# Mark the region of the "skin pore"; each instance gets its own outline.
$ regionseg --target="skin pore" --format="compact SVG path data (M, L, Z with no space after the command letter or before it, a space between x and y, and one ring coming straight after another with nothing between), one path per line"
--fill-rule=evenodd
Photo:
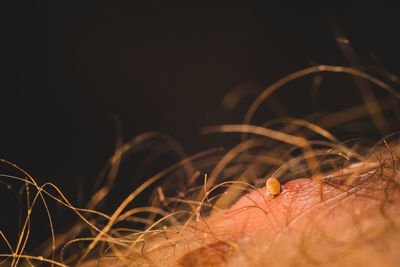
M327 130L347 120L376 115L381 109L369 109L371 102L319 118L315 122L289 118L281 118L263 126L251 126L250 120L258 105L282 85L294 79L316 72L342 72L360 77L380 86L390 93L397 95L393 89L379 80L355 69L332 66L317 66L291 74L265 90L253 103L243 125L228 125L207 129L206 132L240 132L243 140L227 152L215 149L187 157L177 144L169 138L157 133L143 134L118 147L106 166L99 183L98 189L86 207L79 209L71 205L60 191L53 192L36 184L32 177L11 163L3 162L20 170L27 178L21 179L32 192L33 201L28 204L28 213L16 247L10 246L11 253L2 255L5 265L53 264L57 266L310 266L397 266L400 262L400 242L399 229L400 215L399 188L400 176L398 172L400 149L396 135L389 136L374 144L359 140L341 142ZM164 140L183 160L150 178L138 188L132 191L110 216L95 209L113 187L122 158L142 144L149 144L156 139ZM38 201L42 201L42 196L54 199L77 214L80 221L65 233L54 235L37 256L24 253L24 247L28 241L30 222L30 212ZM134 206L135 197L151 185L154 192L147 207ZM266 180L274 176L281 184L280 194L272 195L265 186ZM372 100L375 106L386 100ZM2 234L4 241L8 238Z

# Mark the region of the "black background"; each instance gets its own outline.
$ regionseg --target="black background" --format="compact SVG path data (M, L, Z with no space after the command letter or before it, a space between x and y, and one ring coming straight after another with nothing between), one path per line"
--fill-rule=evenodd
M261 4L251 1L233 4L193 6L187 2L181 6L165 0L162 4L151 1L109 1L105 4L101 1L1 1L1 41L2 47L0 97L1 111L0 134L0 156L23 167L41 184L47 181L55 182L74 204L83 205L89 196L79 197L77 192L89 192L92 183L114 148L115 128L111 120L107 120L108 114L115 114L121 119L124 137L129 139L142 132L157 130L175 137L190 154L215 146L213 139L199 134L202 127L216 124L241 122L250 101L241 102L237 108L228 112L221 110L221 101L224 95L241 83L249 83L266 86L289 73L314 64L347 65L335 41L329 22L333 18L348 36L360 57L367 60L373 51L385 67L397 75L400 71L399 10L389 3L378 1L372 5L365 3L339 6L316 4L275 3L271 1ZM286 98L292 109L292 116L301 117L307 108L299 98L303 93L290 91ZM136 187L140 181L128 183L129 188L122 196ZM337 95L333 102L341 101L343 96Z

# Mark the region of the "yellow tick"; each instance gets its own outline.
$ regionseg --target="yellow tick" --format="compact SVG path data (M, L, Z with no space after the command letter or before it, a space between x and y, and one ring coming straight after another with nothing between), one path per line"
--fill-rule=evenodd
M268 193L274 197L280 194L281 190L281 185L279 181L276 178L272 177L270 178L268 178L266 182L266 188Z

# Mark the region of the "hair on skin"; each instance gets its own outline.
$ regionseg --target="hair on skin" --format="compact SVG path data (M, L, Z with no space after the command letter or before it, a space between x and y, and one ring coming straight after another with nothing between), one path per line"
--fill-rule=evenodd
M297 71L281 79L261 92L249 107L242 124L230 124L203 128L203 134L220 133L228 134L239 133L242 140L229 149L216 148L188 156L173 138L157 132L144 133L127 142L118 139L115 151L98 177L91 200L83 207L75 207L57 186L51 183L38 184L32 176L21 167L2 158L0 163L13 171L0 174L1 184L21 183L20 198L26 207L16 244L10 242L8 232L0 228L0 243L9 251L0 255L0 266L250 266L355 266L398 266L400 262L400 189L399 159L400 153L398 133L388 134L376 143L363 139L340 140L331 132L338 127L347 127L356 121L372 124L374 128L384 132L390 124L386 117L398 114L398 106L389 103L400 100L400 93L390 85L394 81L385 76L352 67L317 65ZM280 117L264 123L254 123L254 116L269 97L284 86L295 80L313 75L313 86L319 87L325 73L348 75L369 86L367 90L360 90L362 103L334 112L313 114L303 118ZM103 213L99 207L104 202L116 183L121 162L129 159L129 155L144 149L155 149L160 142L179 156L179 161L148 179L124 198L111 214ZM32 227L35 222L31 215L37 211L39 202L47 217L50 237L35 253L27 253ZM49 201L58 203L65 209L73 212L78 220L68 231L58 232L53 228L54 211L49 208ZM150 188L152 192L148 206L137 206L135 202L138 196ZM225 106L232 107L239 101L232 92L223 102ZM386 97L378 98L373 95L371 87L386 91Z

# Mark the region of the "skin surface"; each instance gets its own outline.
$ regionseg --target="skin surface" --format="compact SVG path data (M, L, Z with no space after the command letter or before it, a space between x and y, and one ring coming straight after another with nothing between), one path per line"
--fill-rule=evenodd
M370 185L353 195L328 185L323 186L324 201L321 201L318 186L310 179L298 179L289 182L282 186L282 193L275 198L268 196L265 188L258 189L241 198L237 203L227 210L206 220L207 229L210 240L216 239L214 244L222 241L239 245L238 252L245 246L258 246L267 248L277 246L262 257L273 259L277 256L271 255L272 251L276 250L285 257L290 256L289 250L299 245L304 237L303 234L308 231L316 231L327 235L334 239L335 236L340 236L340 241L346 243L346 241L352 242L354 238L349 230L353 224L355 216L372 212L381 202L377 200L367 200L358 194L377 189L378 185ZM196 257L204 257L196 251L192 255L192 260L196 262ZM234 252L227 251L225 257L235 257ZM357 225L367 225L369 219L363 218L363 222ZM376 198L384 196L374 191ZM289 237L291 241L284 241ZM191 266L187 264L182 266Z
M88 264L88 266L107 266L111 264L133 266L306 266L314 265L331 266L353 266L357 264L364 266L396 266L400 261L400 254L393 252L399 249L399 237L397 228L399 216L398 188L397 184L399 177L391 159L386 159L383 163L373 162L352 165L345 169L324 176L319 179L296 179L283 184L281 193L275 197L268 194L265 187L257 189L245 195L229 208L175 230L168 234L168 245L156 245L164 242L154 239L149 239L146 245L151 248L154 244L157 248L146 257L122 263L118 260L104 258ZM345 184L352 180L352 184Z

